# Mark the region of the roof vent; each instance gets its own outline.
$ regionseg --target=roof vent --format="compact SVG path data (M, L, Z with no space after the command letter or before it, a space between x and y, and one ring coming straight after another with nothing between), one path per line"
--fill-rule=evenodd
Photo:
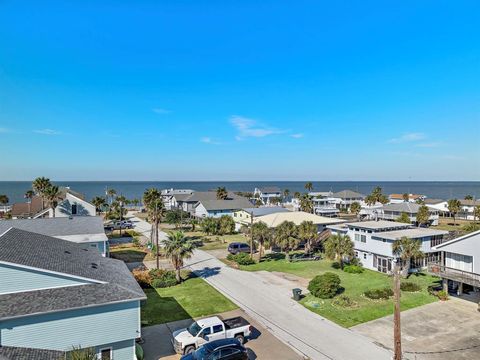
M91 263L91 268L96 269L98 268L98 265L95 263Z
M85 248L81 249L84 251L88 251L89 250Z
M67 254L71 254L71 252L67 250L65 250L64 253Z

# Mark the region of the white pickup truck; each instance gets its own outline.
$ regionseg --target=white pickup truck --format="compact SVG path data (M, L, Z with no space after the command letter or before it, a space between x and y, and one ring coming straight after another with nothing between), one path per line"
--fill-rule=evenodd
M251 325L242 317L238 317L222 320L218 317L215 316L199 320L193 323L187 328L182 329L172 332L172 341L175 351L179 354L189 354L204 344L211 341L228 338L237 338L242 345L251 332Z

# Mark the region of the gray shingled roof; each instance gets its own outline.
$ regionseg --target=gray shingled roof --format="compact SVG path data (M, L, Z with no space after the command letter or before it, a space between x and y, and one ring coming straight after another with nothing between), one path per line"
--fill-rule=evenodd
M185 195L187 196L181 195L175 195L175 199L178 201L191 202L195 203L201 201L210 201L217 200L217 192L215 191L207 191L203 192L194 192L193 194ZM229 200L240 199L245 199L229 191L228 194L228 198Z
M383 206L383 210L386 211L402 212L409 213L417 213L419 209L422 205L410 202L404 202L400 203L396 203L388 204Z
M252 204L250 201L244 198L238 198L240 199L226 200L205 200L199 201L208 211L223 210L233 210L240 209L251 206Z
M362 194L351 190L341 190L343 191L336 192L331 195L332 197L337 198L343 198L341 199L350 198L365 198L365 195Z
M261 216L270 214L275 213L284 212L286 212L291 211L285 208L277 206L273 207L269 207L249 208L243 208L243 210L250 214L253 213L253 216Z
M38 349L18 347L0 346L0 360L57 360L61 359L65 356L65 352L61 351L53 350Z
M281 189L279 187L275 186L265 186L258 189L263 193L281 193Z
M84 234L100 234L104 233L103 221L101 217L95 216L77 216L70 218L66 217L50 218L26 219L22 219L6 220L0 221L0 234L12 227L22 230L33 232L44 235L57 237L60 236L79 235Z
M433 204L438 204L447 200L437 199L430 199L428 198L424 200L424 202L426 205L428 204L435 205Z
M141 300L145 299L145 295L123 261L102 257L96 249L83 249L77 244L56 238L13 228L0 236L0 261L74 276L93 280L94 284L82 285L65 288L30 291L0 295L0 319L4 317L21 316L38 313L65 310L75 308L137 299Z

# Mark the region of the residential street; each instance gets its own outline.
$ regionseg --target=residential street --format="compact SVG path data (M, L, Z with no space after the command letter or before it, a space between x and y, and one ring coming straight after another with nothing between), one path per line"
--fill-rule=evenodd
M260 274L232 269L211 255L198 249L193 258L188 261L188 266L196 273L246 311L246 313L272 332L277 337L308 358L313 359L330 359L341 360L364 359L374 360L379 359L391 359L391 353L385 349L378 346L365 336L339 326L308 310L291 299L291 283L287 280L279 279L275 282L268 281Z

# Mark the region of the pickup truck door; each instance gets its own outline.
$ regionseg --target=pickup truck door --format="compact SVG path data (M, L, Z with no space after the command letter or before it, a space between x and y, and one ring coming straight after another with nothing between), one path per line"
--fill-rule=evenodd
M216 340L223 339L226 337L225 329L223 324L218 324L220 325L214 325L212 328L212 332L208 337L208 341L212 341Z
M211 333L211 327L205 327L197 336L197 347L199 347L209 341L209 337Z

